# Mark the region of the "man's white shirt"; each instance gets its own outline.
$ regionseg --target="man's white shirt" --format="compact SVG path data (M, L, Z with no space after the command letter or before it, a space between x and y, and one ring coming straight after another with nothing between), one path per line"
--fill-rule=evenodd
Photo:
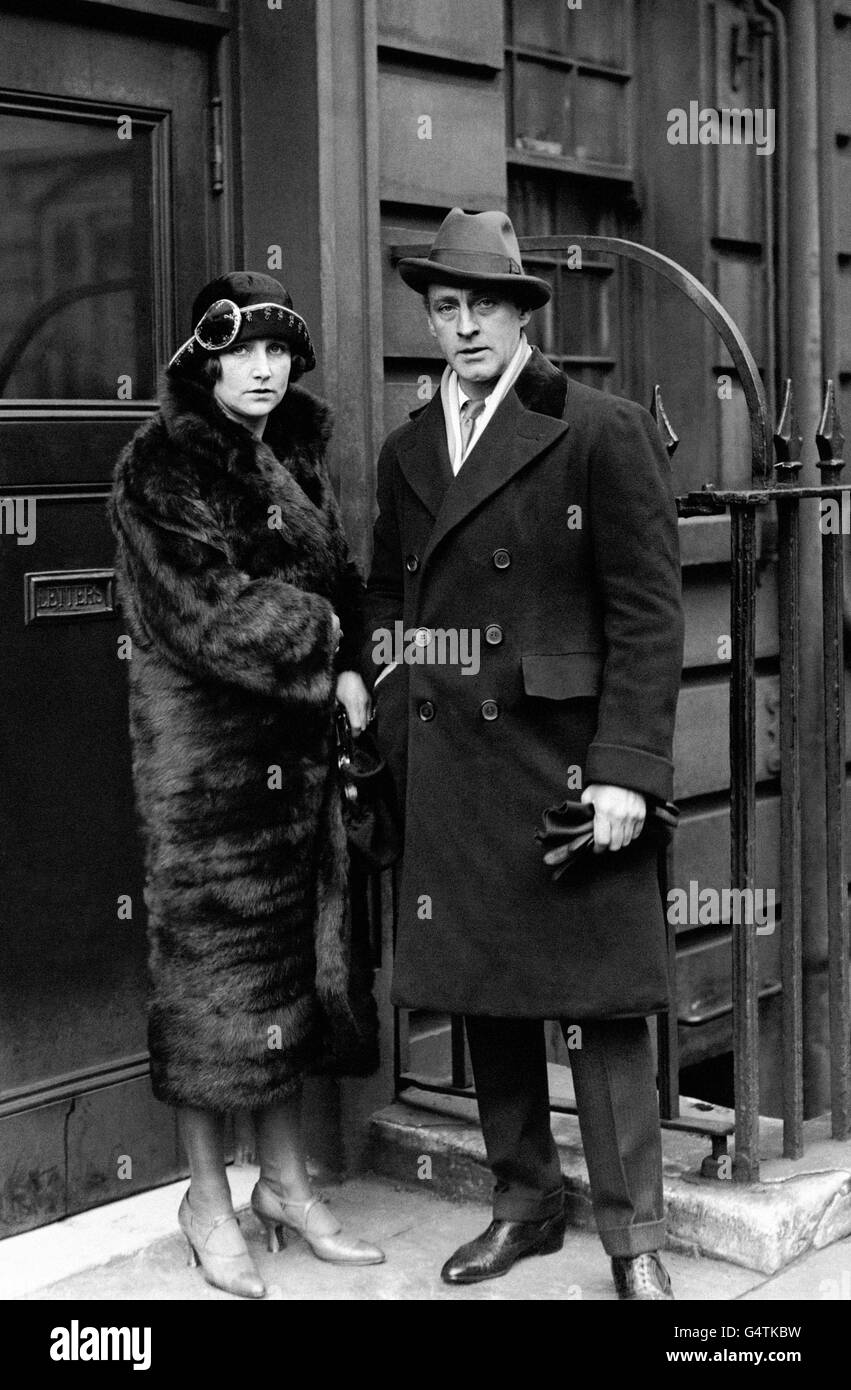
M453 474L457 475L469 452L480 439L497 409L515 383L530 358L532 350L525 333L521 333L518 348L486 400L485 408L476 419L466 450L463 445L460 415L462 405L469 399L460 384L456 371L447 364L441 382L441 395L447 432L447 443Z

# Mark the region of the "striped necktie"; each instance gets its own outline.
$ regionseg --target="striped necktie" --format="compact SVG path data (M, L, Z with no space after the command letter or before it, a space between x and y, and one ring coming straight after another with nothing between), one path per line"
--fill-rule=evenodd
M468 450L478 417L482 414L486 406L486 400L475 400L465 399L460 408L460 421L462 448L462 459Z

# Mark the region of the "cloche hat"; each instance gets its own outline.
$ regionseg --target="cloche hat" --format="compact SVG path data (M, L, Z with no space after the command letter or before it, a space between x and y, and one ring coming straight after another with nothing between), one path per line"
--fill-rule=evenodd
M403 258L397 265L405 284L423 294L432 282L462 287L470 283L492 285L510 293L514 297L518 290L528 308L539 308L551 298L552 288L544 279L524 273L517 238L509 216L500 210L467 215L461 208L453 208L442 222L427 258Z
M168 367L186 366L201 354L221 352L250 339L270 338L285 342L305 363L305 371L313 370L317 362L306 323L293 309L291 296L278 280L265 274L246 271L231 271L213 280L200 291L192 307L193 334L172 357Z

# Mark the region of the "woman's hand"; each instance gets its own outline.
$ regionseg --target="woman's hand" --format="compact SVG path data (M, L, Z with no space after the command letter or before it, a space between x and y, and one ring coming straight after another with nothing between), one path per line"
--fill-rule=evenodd
M337 699L345 708L353 735L357 736L364 731L371 716L371 699L363 680L357 671L343 671L338 674L336 689Z

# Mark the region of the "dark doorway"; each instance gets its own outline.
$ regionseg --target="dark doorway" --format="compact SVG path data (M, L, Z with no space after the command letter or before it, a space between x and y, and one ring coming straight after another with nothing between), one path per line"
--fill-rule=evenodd
M223 17L199 14L198 36L125 13L113 24L106 4L99 23L31 16L0 4L3 40L0 50L0 692L3 727L0 762L0 1235L10 1234L176 1177L180 1163L171 1113L151 1098L146 1057L144 902L131 789L121 615L114 609L112 546L104 505L117 451L153 407L157 370L174 348L194 291L209 276L217 239L207 146L211 57Z

